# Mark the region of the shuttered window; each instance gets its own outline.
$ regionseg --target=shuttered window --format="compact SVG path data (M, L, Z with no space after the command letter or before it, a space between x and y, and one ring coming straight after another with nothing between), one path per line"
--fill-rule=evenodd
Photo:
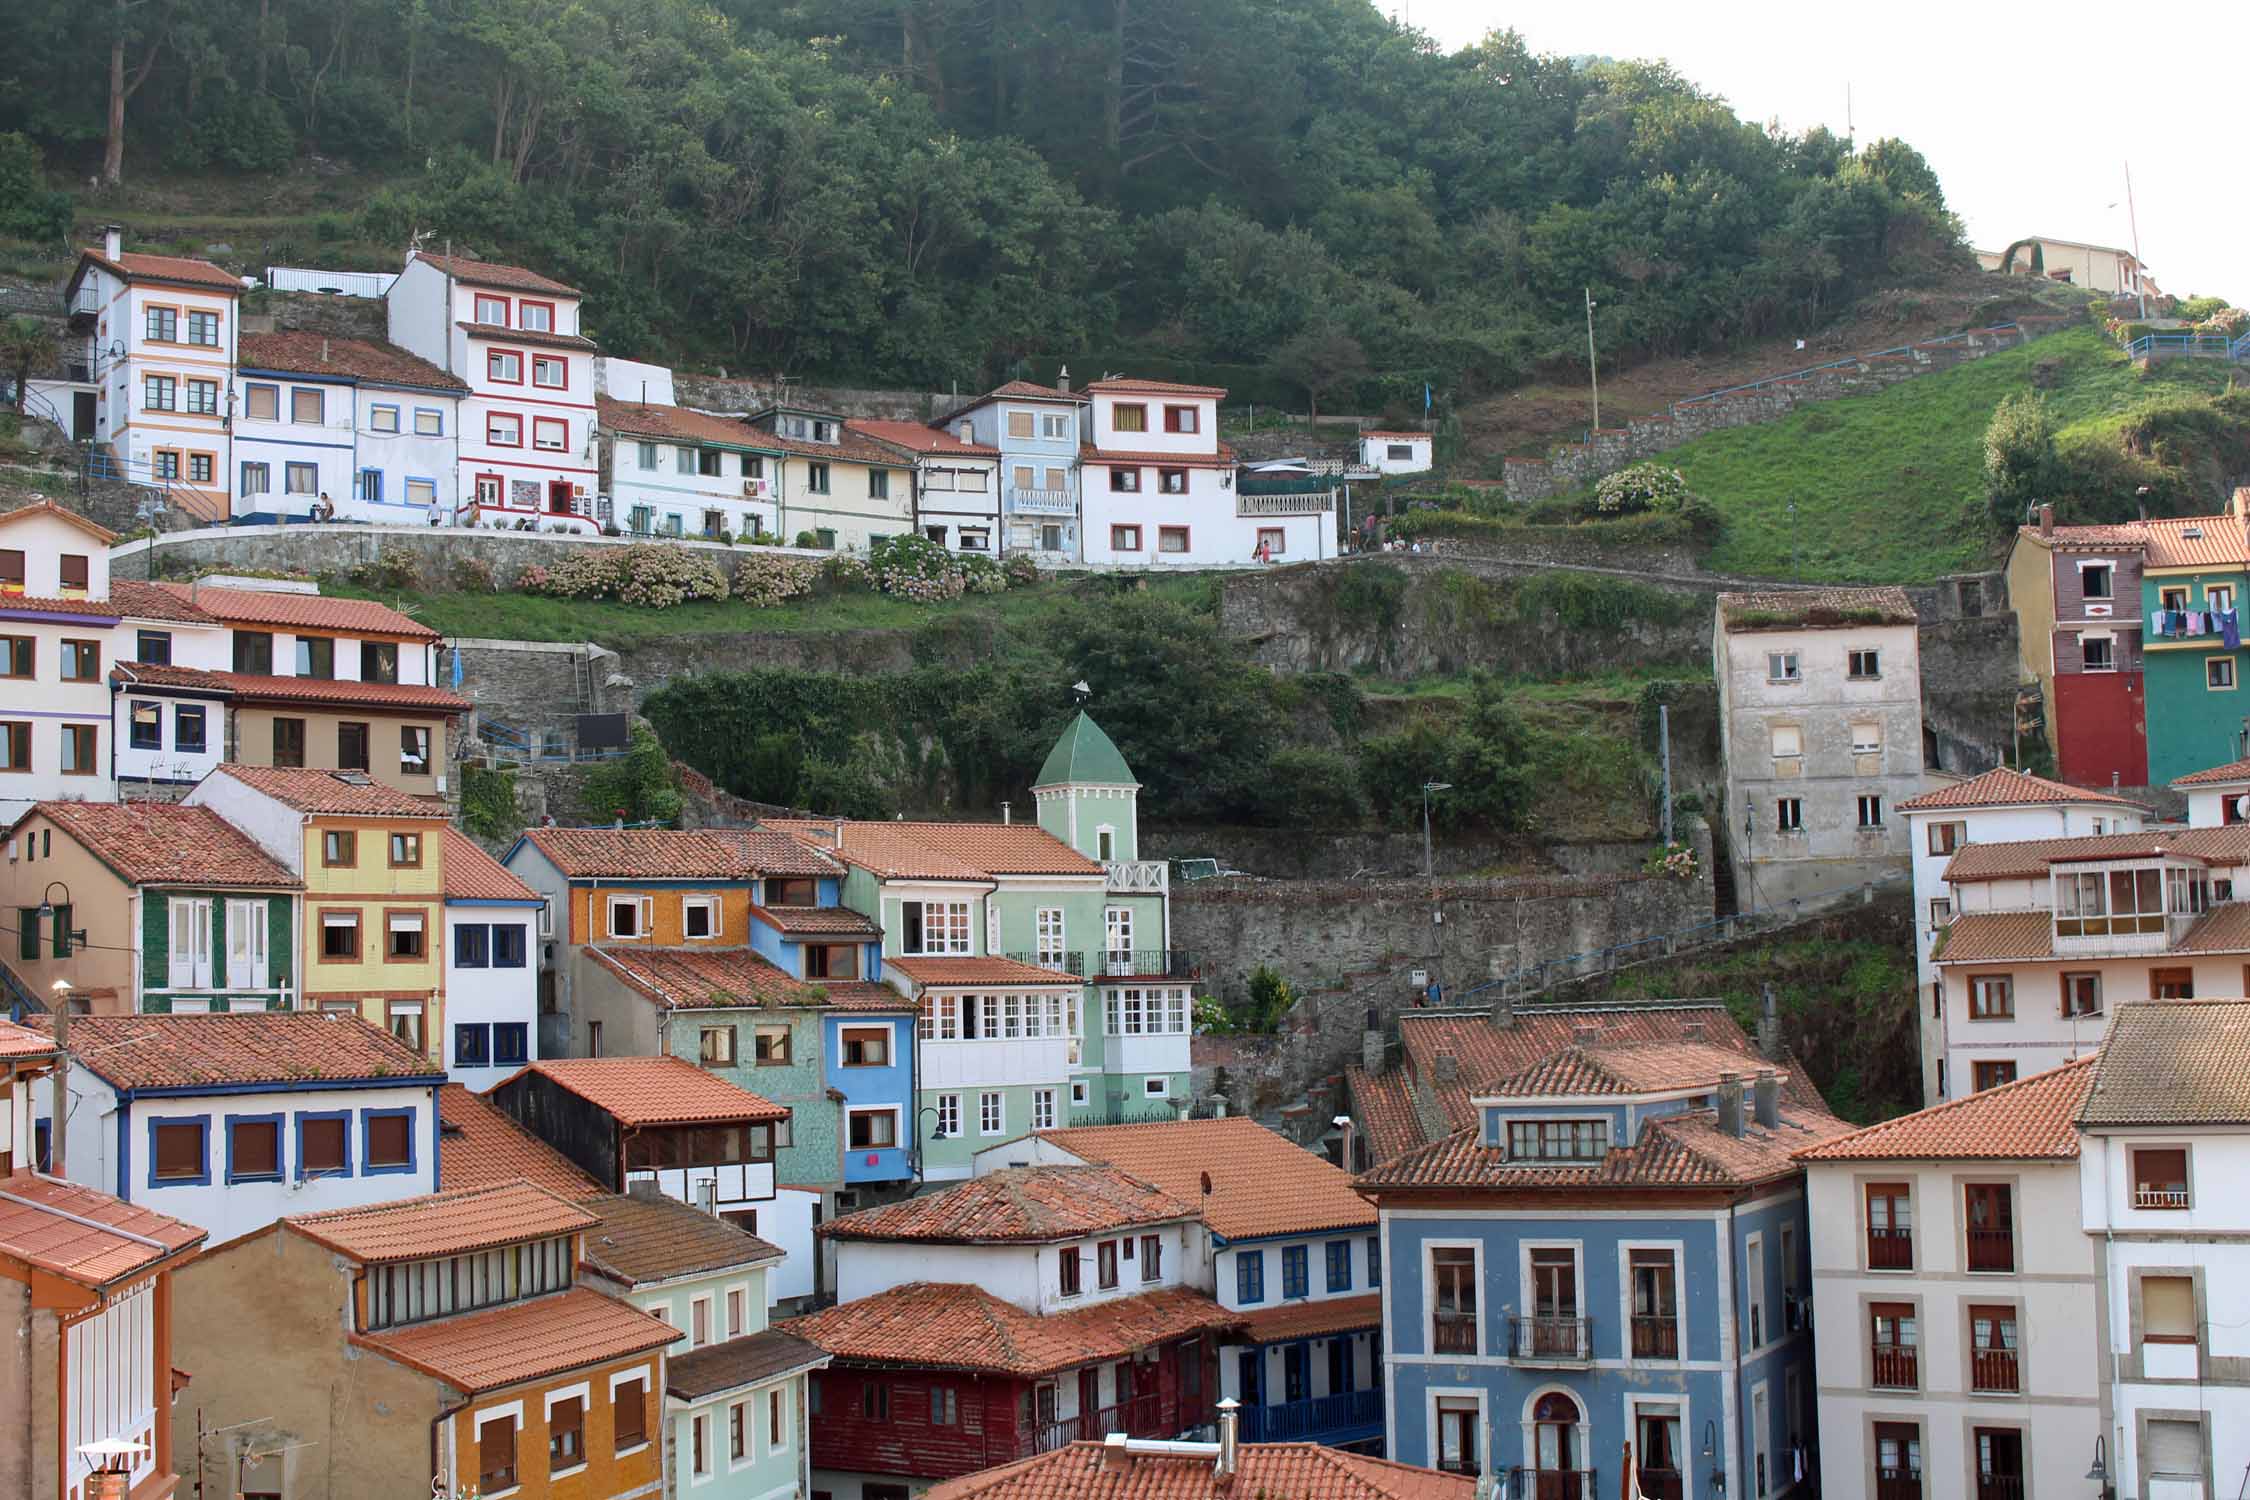
M513 1417L497 1417L484 1422L478 1429L480 1488L487 1493L511 1487L516 1483L516 1425Z
M2193 1343L2196 1339L2196 1323L2192 1279L2187 1277L2165 1277L2149 1276L2141 1281L2143 1336L2146 1341Z
M646 1442L646 1395L644 1379L638 1377L617 1386L613 1393L613 1450L621 1450L639 1445Z
M2151 1476L2199 1478L2204 1477L2202 1428L2199 1422L2151 1419L2146 1424L2146 1458Z
M160 1123L154 1126L154 1176L158 1182L198 1179L204 1176L205 1126L200 1122L184 1123Z

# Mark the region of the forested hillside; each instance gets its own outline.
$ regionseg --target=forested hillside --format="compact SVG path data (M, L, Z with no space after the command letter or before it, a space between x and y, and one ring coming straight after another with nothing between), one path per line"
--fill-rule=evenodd
M183 184L340 169L373 185L321 239L341 258L392 264L413 235L541 265L587 289L592 327L614 351L930 386L986 382L1056 359L1257 380L1374 402L1493 388L1581 355L1586 287L1608 353L1673 352L1807 326L1847 298L1913 279L1960 253L1935 175L1909 146L1765 131L1660 66L1536 58L1508 33L1449 56L1357 0L688 0L21 0L13 7L0 124L37 145L82 224L118 211L138 183ZM13 232L53 234L28 210Z

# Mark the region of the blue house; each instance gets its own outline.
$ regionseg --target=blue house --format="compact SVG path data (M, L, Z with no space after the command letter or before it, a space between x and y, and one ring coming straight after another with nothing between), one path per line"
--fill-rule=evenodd
M938 424L962 440L999 449L1003 546L1008 553L1026 552L1057 562L1082 559L1080 449L1090 432L1085 418L1090 398L1070 389L1066 368L1054 388L1013 380L961 408Z
M1617 1493L1627 1444L1650 1500L1789 1496L1812 1472L1813 1348L1802 1310L1810 1293L1804 1180L1791 1152L1847 1132L1798 1072L1707 1043L1585 1043L1471 1090L1479 1124L1389 1160L1358 1180L1382 1213L1388 1457L1408 1463L1505 1477L1526 1500L1586 1500Z

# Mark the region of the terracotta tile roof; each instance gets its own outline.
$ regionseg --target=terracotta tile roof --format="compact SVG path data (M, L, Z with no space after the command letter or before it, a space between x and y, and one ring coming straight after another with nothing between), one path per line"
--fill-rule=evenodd
M244 289L241 279L206 260L128 252L113 258L96 249L85 248L81 250L80 267L90 263L130 280L186 284L227 291L238 297ZM73 286L78 278L74 272Z
M765 452L780 452L776 446L765 441L767 435L751 428L739 418L727 418L685 407L645 403L602 396L596 399L600 423L607 433L637 438L652 438L680 442L719 445L737 449L755 449Z
M2147 811L2143 804L1998 766L1969 779L1940 787L1897 804L1899 812L1941 809L2079 803L2132 807Z
M1730 1048L1703 1043L1650 1041L1565 1048L1512 1076L1471 1089L1473 1097L1533 1097L1631 1095L1696 1087L1716 1087L1723 1074L1747 1075L1760 1065Z
M821 1001L815 985L789 976L759 954L743 948L676 949L593 946L584 951L616 976L628 989L656 1006L695 1009L727 1009L817 1005Z
M602 1185L559 1152L521 1125L486 1097L456 1083L448 1083L440 1090L441 1142L441 1190L448 1191L521 1182L539 1186L565 1198L581 1200L605 1193Z
M365 1264L382 1264L464 1254L589 1230L599 1222L595 1214L542 1187L521 1181L439 1193L369 1205L287 1217L284 1221L304 1236Z
M199 1245L207 1235L201 1228L79 1185L30 1171L18 1171L0 1183L0 1255L91 1288L102 1289Z
M2243 521L2233 515L2224 514L2195 517L2154 519L2140 523L2146 535L2145 568L2188 567L2240 567L2250 555L2250 538L2246 538Z
M848 907L774 906L751 906L750 916L786 935L848 936L873 939L881 936L881 929L871 918Z
M774 1122L787 1118L790 1111L710 1073L680 1057L617 1057L554 1059L531 1063L514 1077L530 1073L542 1075L561 1088L595 1105L628 1127L727 1122Z
M404 640L437 641L439 633L407 616L376 601L300 593L160 582L153 585L214 618L230 624L258 627L298 628Z
M900 469L910 467L911 462L886 445L852 430L840 417L830 416L825 419L838 422L837 440L831 444L787 436L762 423L761 419L771 415L770 409L748 418L758 441L791 455L812 459L867 464L877 467Z
M1450 1474L1309 1443L1241 1444L1234 1478L1223 1485L1214 1478L1215 1447L1209 1452L1154 1452L1130 1449L1121 1464L1106 1454L1102 1443L1080 1441L1033 1457L935 1484L923 1492L922 1500L1225 1500L1229 1497L1284 1497L1288 1500L1472 1500L1479 1484L1475 1476Z
M1174 1339L1236 1324L1241 1318L1200 1293L1179 1287L1112 1300L1067 1313L1044 1316L1029 1313L974 1285L911 1283L786 1322L780 1326L842 1360L865 1364L968 1370L1031 1377L1125 1356Z
M262 1012L219 1015L119 1015L74 1017L69 1030L73 1061L122 1090L237 1084L284 1084L317 1081L380 1080L403 1087L441 1083L443 1071L390 1033L359 1018L307 1012ZM46 1017L33 1018L37 1029L48 1030Z
M470 704L464 699L441 688L419 685L363 682L355 680L249 674L130 662L113 665L109 676L114 682L183 689L250 702L312 703L347 708L456 715L467 711Z
M25 812L46 817L130 885L163 884L300 890L303 884L248 837L209 808L152 802L121 803L45 802Z
M448 814L442 801L420 798L373 780L364 773L248 765L230 762L217 767L211 774L230 776L296 810L315 815L362 816L393 818L445 818Z
M952 433L918 422L855 419L846 422L847 428L864 436L922 454L969 457L998 457L999 449L990 446L963 441Z
M833 1218L819 1230L826 1238L856 1241L911 1241L952 1244L1045 1243L1197 1217L1193 1200L1176 1197L1127 1172L1101 1166L1022 1166L1002 1169L934 1192Z
M265 371L348 376L367 382L460 393L469 391L468 383L395 345L385 342L336 337L301 331L260 334L243 333L239 338L238 365L243 371Z
M0 618L24 614L57 615L114 624L120 617L108 601L82 598L50 598L19 593L0 593Z
M2177 953L2227 953L2250 952L2250 904L2230 902L2214 907L2199 918L2169 951Z
M146 690L169 690L173 695L223 700L233 697L233 690L228 680L232 674L141 662L119 662L110 668L106 678L111 684L128 689L137 687Z
M2250 863L2250 823L2218 827L2187 828L2171 825L2130 833L1992 843L1973 843L1961 847L1945 867L1943 878L1952 884L2043 876L2053 864L2170 855L2217 865Z
M1236 453L1228 444L1219 443L1215 454L1193 454L1123 449L1089 444L1081 446L1081 462L1111 465L1138 465L1181 468L1235 467L1237 460Z
M615 1280L630 1285L717 1270L775 1262L784 1257L782 1249L690 1204L666 1197L609 1195L586 1203L600 1221L584 1239L583 1259Z
M1059 388L1022 380L1006 382L960 410L969 410L997 399L1033 399L1070 402L1084 404L1092 399L1080 391L1064 391Z
M109 604L122 617L216 626L221 622L161 585L140 581L113 577L110 582Z
M1144 379L1117 377L1088 382L1084 390L1090 393L1123 394L1135 393L1172 394L1223 397L1227 394L1226 388L1212 386Z
M2039 960L2053 957L2053 917L2049 911L1973 913L1956 915L1938 935L1932 954L1933 962L1944 964Z
M41 499L0 512L0 527L36 516L49 516L73 526L106 545L114 544L120 539L118 534L77 512L60 505L51 500Z
M998 824L967 822L844 822L839 845L836 820L770 820L762 825L887 878L979 879L1002 874L1101 874L1102 867L1033 823Z
M2090 1054L2047 1071L1862 1129L1796 1153L1807 1162L1882 1160L2003 1160L2076 1159L2080 1149L2075 1123L2092 1085L2095 1056Z
M1377 1292L1358 1296L1289 1302L1244 1313L1241 1341L1253 1344L1277 1343L1381 1326L1381 1294Z
M523 329L503 325L461 321L455 325L471 336L506 343L594 353L600 353L600 345L589 337Z
M865 1012L912 1013L917 1005L886 984L868 981L822 981L828 1009Z
M0 1059L21 1060L53 1055L56 1049L51 1036L11 1021L0 1021Z
M692 1401L767 1382L786 1375L824 1367L830 1357L817 1346L781 1329L771 1328L667 1357L666 1390L669 1395Z
M2043 533L2037 525L2020 525L2017 534L2046 546L2106 550L2142 548L2147 541L2146 533L2139 524L2130 522L2121 524L2056 525L2050 533Z
M2250 760L2239 760L2223 765L2212 767L2177 778L2169 784L2174 788L2183 788L2250 781Z
M1380 1074L1370 1074L1360 1067L1347 1068L1347 1081L1351 1102L1351 1113L1365 1133L1370 1160L1382 1162L1425 1142L1413 1097L1413 1085L1403 1069L1393 1069Z
M540 903L543 898L511 873L465 833L450 826L444 830L442 856L443 896L448 900L513 901Z
M1001 956L981 957L886 957L884 966L922 987L948 987L966 985L1024 986L1028 985L1077 987L1083 982L1059 970L1043 968Z
M1792 630L1815 628L1845 628L1861 624L1917 624L1917 614L1907 592L1897 587L1831 588L1721 593L1718 597L1718 614L1729 631Z
M1154 1185L1183 1203L1194 1206L1212 1231L1230 1240L1375 1225L1375 1209L1353 1190L1349 1173L1246 1116L1060 1129L1040 1133L1040 1138L1086 1161L1104 1164ZM1201 1187L1206 1173L1212 1188L1206 1196Z
M479 1393L616 1360L662 1347L684 1336L663 1321L582 1285L562 1293L374 1334L351 1335L351 1341L447 1382L464 1393Z
M414 258L427 262L440 271L465 284L503 290L552 293L574 297L580 294L577 289L523 267L466 257L417 252Z
M524 838L568 878L722 879L745 880L764 874L830 877L842 874L842 867L801 842L765 829L730 829L680 830L593 828L543 828L526 831Z
M2250 1123L2250 999L2129 1000L2113 1005L2108 1032L2096 1063L2092 1085L2078 1118L2087 1127L2151 1125L2229 1125Z

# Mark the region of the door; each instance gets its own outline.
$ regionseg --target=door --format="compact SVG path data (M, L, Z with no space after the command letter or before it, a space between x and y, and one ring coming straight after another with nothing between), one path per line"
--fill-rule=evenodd
M1679 1419L1676 1408L1643 1407L1636 1412L1636 1433L1635 1456L1641 1490L1648 1500L1683 1500L1683 1477L1679 1447Z
M1978 1428L1974 1431L1977 1469L1976 1500L2024 1500L2025 1488L2022 1433L2014 1429Z
M1533 1408L1535 1477L1534 1500L1595 1500L1587 1492L1578 1436L1580 1413L1574 1400L1561 1392L1553 1392L1540 1398Z
M232 990L267 988L267 953L268 931L264 901L231 900L226 909L227 985Z
M1254 1348L1237 1353L1239 1399L1244 1408L1253 1409L1263 1405L1262 1386L1263 1350Z
M551 481L548 486L548 509L551 514L566 515L571 513L572 489L568 481Z
M1531 1251L1534 1315L1527 1352L1535 1355L1577 1357L1580 1351L1575 1253L1564 1248Z
M72 436L75 441L88 442L94 440L97 423L96 398L94 393L80 391L73 394L73 411Z
M1349 1393L1356 1388L1353 1336L1345 1334L1331 1337L1328 1342L1328 1390L1331 1395Z
M210 919L211 913L209 900L173 899L170 904L170 945L168 969L171 987L178 989L209 989L212 981Z
M1922 1460L1919 1427L1903 1423L1876 1423L1874 1429L1876 1453L1875 1500L1922 1500Z
M1309 1395L1309 1372L1308 1345L1299 1341L1284 1347L1284 1401L1292 1403L1306 1400Z
M1102 1430L1099 1367L1086 1367L1078 1371L1078 1408L1079 1436L1083 1439L1098 1441L1106 1435Z
M1630 1263L1633 1299L1632 1356L1637 1359L1674 1359L1678 1357L1675 1266L1671 1250L1632 1250Z

